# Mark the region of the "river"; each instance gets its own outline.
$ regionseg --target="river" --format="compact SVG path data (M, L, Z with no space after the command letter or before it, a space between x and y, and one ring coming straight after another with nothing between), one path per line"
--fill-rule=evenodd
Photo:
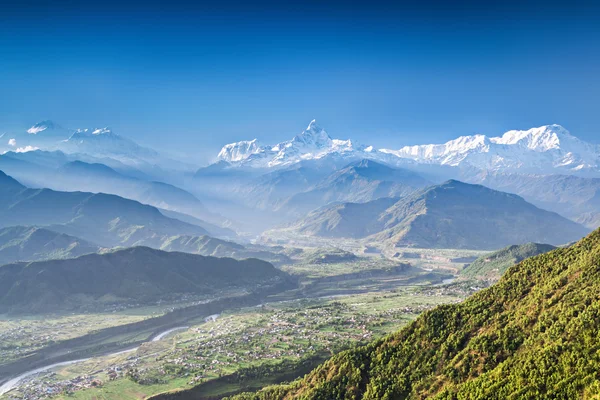
M0 388L0 396L1 396L16 388L21 381L29 377L58 367L65 366L82 362L89 360L91 358L86 358L84 359L80 359L57 363L35 369L24 373L4 383ZM179 330L188 329L187 325L170 329L155 336L151 341L154 342L159 341L174 332ZM96 357L107 357L119 355L136 351L140 346L134 348L120 351L98 356Z

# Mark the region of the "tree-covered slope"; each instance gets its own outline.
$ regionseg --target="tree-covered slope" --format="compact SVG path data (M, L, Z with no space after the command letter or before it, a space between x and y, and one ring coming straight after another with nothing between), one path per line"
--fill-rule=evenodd
M37 227L15 226L0 229L0 265L17 261L33 261L49 259L66 258L71 258L98 251L100 248L96 245L78 238L46 229Z
M10 264L0 267L0 313L25 311L30 312L55 311L95 305L130 302L135 303L155 302L162 299L176 299L183 295L205 295L218 293L226 289L252 290L286 282L290 277L269 263L258 259L236 260L229 258L219 258L175 252L166 252L145 247L135 247L104 254L91 254L72 259Z
M556 247L551 245L534 243L527 243L522 245L512 245L487 255L480 257L461 271L461 276L469 278L492 280L498 280L508 268L525 259L554 250Z
M340 353L301 379L291 384L267 388L260 392L238 397L245 399L361 399L369 400L404 399L486 399L591 399L600 396L600 231L596 231L571 247L558 249L526 260L510 268L497 284L479 292L460 304L441 306L427 312L399 332L360 348Z

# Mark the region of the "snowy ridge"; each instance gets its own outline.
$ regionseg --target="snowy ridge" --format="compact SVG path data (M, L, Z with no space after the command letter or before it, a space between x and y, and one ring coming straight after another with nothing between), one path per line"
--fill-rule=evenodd
M600 163L600 150L599 146L587 143L573 136L563 127L559 125L548 125L522 131L512 130L505 133L500 137L489 137L482 135L464 136L443 144L433 145L408 146L398 150L381 150L382 152L424 163L454 166L467 166L494 171L505 171L509 170L527 172L556 173L556 168L565 171L598 170Z
M254 167L272 167L288 165L302 160L319 158L333 153L342 154L347 153L351 154L355 151L361 151L361 147L357 148L351 140L332 139L325 130L317 125L316 121L312 120L306 129L292 139L272 146L260 146L257 140L237 142L225 145L218 154L218 160Z
M305 130L292 139L273 146L261 146L256 139L229 144L223 147L217 158L238 166L259 167L264 168L284 166L304 160L315 159L331 155L352 159L365 158L400 165L411 163L473 168L490 171L551 174L556 173L575 173L584 172L600 176L600 146L585 142L572 135L561 125L547 125L527 130L511 130L498 137L490 137L480 134L460 137L443 144L432 144L407 146L398 150L382 149L377 150L372 147L358 146L350 140L333 139L313 120Z
M67 154L81 154L99 158L110 158L135 167L149 166L149 168L160 163L175 165L173 161L161 156L154 150L141 146L129 139L115 133L108 127L89 129L67 129L52 121L47 120L34 124L29 129L11 135L11 138L0 145L0 154L8 151L25 152L38 150L49 151L61 151Z

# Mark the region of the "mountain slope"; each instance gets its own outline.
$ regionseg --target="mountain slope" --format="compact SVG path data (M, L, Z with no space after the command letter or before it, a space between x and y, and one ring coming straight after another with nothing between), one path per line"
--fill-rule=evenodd
M171 253L143 247L135 247L110 253L86 255L73 259L10 264L0 267L0 312L33 311L55 311L59 309L74 309L83 304L95 305L129 302L155 302L161 299L174 299L182 295L199 295L214 294L226 289L255 290L261 287L285 282L290 277L263 260L252 259L239 261L228 258L218 258L182 253Z
M320 399L439 399L499 400L504 399L557 399L596 398L600 393L598 334L600 330L600 270L597 266L600 259L600 231L596 232L572 246L528 259L510 268L497 284L474 295L462 303L442 306L426 312L399 332L360 348L340 353L301 379L291 384L267 388L257 394L241 395L237 399L301 399L305 400Z
M363 159L352 163L328 176L310 190L296 194L287 200L280 208L295 210L298 215L332 202L353 202L357 203L369 201L384 197L400 197L411 193L430 184L429 182L416 173L403 169L394 168L368 159Z
M479 185L471 185L456 181L449 181L443 184L431 187L403 198L392 200L386 199L360 204L348 203L325 207L310 214L287 229L300 233L321 236L362 238L370 235L370 239L402 247L488 249L493 250L515 243L540 242L558 245L571 242L580 238L588 232L585 228L554 213L542 210L528 203L518 196L492 190Z
M44 226L52 230L81 238L108 247L120 245L135 245L138 241L158 236L187 234L196 236L208 234L203 228L164 216L156 208L113 195L78 192L62 192L45 189L29 189L0 171L0 227L16 225L27 225Z
M329 237L339 237L362 238L381 231L381 225L377 217L399 200L396 198L382 198L366 203L341 203L328 205L313 211L303 218L291 224L284 229L303 235Z
M256 258L270 262L277 263L290 262L290 260L286 255L277 254L261 248L255 248L251 245L245 246L234 242L223 240L208 236L197 236L175 235L176 236L150 238L139 242L138 245L147 246L166 251L175 251L217 257L229 257L239 259Z
M528 201L542 208L556 212L573 220L585 222L588 227L593 229L599 226L598 221L585 217L591 213L600 213L600 179L557 174L553 175L535 175L496 173L486 172L469 177L469 182L482 184L495 189L517 194L523 197Z
M461 276L469 278L484 279L495 281L499 279L505 272L508 268L520 262L525 259L554 250L556 247L550 245L534 243L528 243L521 245L513 245L481 257L476 260L461 271Z
M15 226L6 228L0 229L0 265L18 261L33 261L49 259L68 258L73 258L82 255L96 252L100 249L98 246L81 239L42 228L21 226Z

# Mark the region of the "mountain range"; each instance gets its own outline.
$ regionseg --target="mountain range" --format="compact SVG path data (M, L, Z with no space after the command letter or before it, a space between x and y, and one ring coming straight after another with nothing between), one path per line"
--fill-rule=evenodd
M91 162L82 161L73 156L57 151L50 152L37 150L24 153L8 152L0 156L0 168L6 173L31 187L38 187L64 191L84 191L88 192L112 194L167 210L179 212L197 218L194 223L207 228L212 235L231 238L236 236L234 232L223 228L224 218L211 212L204 205L197 197L185 190L173 185L153 180L144 176L142 172L129 168L116 166L119 170L102 163L102 159L87 159Z
M198 226L186 223L179 220L166 217L156 208L117 196L100 193L72 192L64 192L47 189L33 189L25 187L17 181L0 171L0 228L16 225L28 225L44 227L54 231L74 236L107 247L122 245L135 245L138 241L159 236L165 237L183 234L198 236L208 234L206 230Z
M496 250L512 243L521 244L533 241L560 245L579 239L589 232L586 228L554 213L537 208L518 196L492 190L480 185L473 185L451 180L443 184L430 187L401 198L384 198L364 203L343 203L326 206L289 225L281 230L302 235L330 237L368 238L372 241L398 247L484 249Z
M450 179L454 179L520 195L538 207L557 212L592 229L600 225L600 202L596 201L600 176L600 147L577 138L560 125L547 125L526 130L511 130L499 136L474 135L461 137L443 144L434 144L407 146L397 150L360 145L350 140L334 140L313 120L306 129L292 139L273 145L260 145L257 140L234 143L224 146L217 156L218 162L197 172L197 176L206 176L206 172L218 169L221 181L232 184L219 186L219 194L229 199L238 199L242 206L275 213L277 223L284 223L304 213L332 202L366 202L385 196L406 195L393 189L385 190L386 184L378 185L378 181L386 182L386 171L381 175L355 176L356 182L352 184L347 174L345 184L340 187L336 178L344 173L356 163L367 162L417 174L425 181L438 184ZM229 175L238 177L233 181L227 179Z
M482 135L463 136L443 144L434 144L407 146L397 150L387 149L375 149L371 146L359 145L350 140L333 139L313 120L306 129L292 139L275 145L264 146L259 144L257 139L228 144L222 148L218 155L218 159L236 165L266 168L283 166L310 159L317 159L329 156L341 157L347 159L366 158L397 165L428 164L444 166L472 168L497 172L508 172L554 174L558 172L578 174L590 174L596 176L600 175L600 146L585 142L572 135L561 125L547 125L527 130L515 130L509 131L498 137L489 137Z
M25 131L4 134L0 146L0 152L12 151L20 153L38 150L53 151L60 151L64 153L104 159L111 163L118 163L142 170L148 173L156 175L167 175L160 169L189 171L191 166L166 156L152 149L140 145L128 138L113 132L109 127L72 129L64 127L50 120L45 120L35 124Z
M473 135L461 137L442 144L412 145L398 149L380 148L359 144L352 140L334 139L313 120L309 126L291 139L272 145L263 145L255 139L226 144L218 154L215 163L197 170L193 176L163 156L105 128L70 130L50 121L39 122L25 132L4 135L6 153L0 157L0 167L28 185L69 191L76 190L111 193L169 210L185 213L220 227L227 226L254 236L278 224L287 223L312 210L334 202L367 202L383 197L403 196L424 186L389 179L391 169L417 174L423 182L438 184L450 179L479 184L519 195L538 207L559 213L592 229L600 225L600 203L597 199L600 177L600 150L598 145L579 140L560 125L546 125L525 130L512 130L498 136ZM102 166L108 167L122 176L107 178ZM62 179L46 179L51 172Z

